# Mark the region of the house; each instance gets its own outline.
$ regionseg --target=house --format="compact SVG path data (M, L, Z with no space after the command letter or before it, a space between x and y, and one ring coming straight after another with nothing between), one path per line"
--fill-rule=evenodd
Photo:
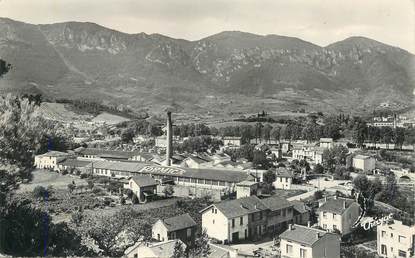
M242 137L237 137L225 136L223 139L224 146L227 147L234 147L239 148L242 144Z
M214 238L225 243L232 243L247 239L251 240L260 238L264 234L266 233L266 212L267 208L257 196L251 196L233 200L222 201L222 202L213 204L200 211L202 214L202 228L205 229L210 238Z
M296 144L293 148L292 153L292 157L293 159L302 160L304 159L308 162L316 164L321 164L323 160L323 158L322 160L324 148L317 146L313 144Z
M365 171L371 171L375 169L376 160L372 157L363 155L356 155L353 159L353 165L352 163L353 168L358 169Z
M308 225L308 224L310 220L310 209L306 206L304 202L296 200L291 201L291 202L293 205L293 221L295 224L304 225Z
M236 184L236 187L237 199L245 197L250 197L248 196L256 195L258 190L258 183L253 181L243 181L241 182Z
M337 231L343 236L348 234L352 232L352 227L358 218L361 210L359 204L355 200L349 199L339 198L335 196L333 197L335 198L327 200L317 209L318 219L318 225L322 228L328 231L333 232Z
M377 250L378 254L382 257L413 257L415 244L415 225L409 226L404 224L400 221L396 220L392 220L384 224L377 226Z
M290 151L291 149L291 145L289 141L280 141L280 145L279 143L281 149L283 153L286 153Z
M273 182L273 186L277 189L291 189L291 187L293 176L292 172L288 170L289 169L282 167L278 167L280 168L277 168L275 176L275 181Z
M59 171L58 163L72 156L71 154L63 152L55 151L47 151L49 152L40 155L36 155L34 160L34 164L37 168L42 169L51 169L55 171Z
M165 219L164 220L160 219L152 225L152 235L153 239L157 239L159 241L165 241L175 239L179 239L188 246L192 246L195 240L197 231L197 226L196 222L192 219L188 213Z
M151 244L144 244L143 242L139 242L126 250L124 253L126 258L139 258L143 257L148 258L158 258L162 257L165 258L169 258L173 256L174 252L176 246L180 243L183 251L186 249L186 245L182 241L178 239L170 240L163 242L159 242Z
M281 197L277 196L273 196L268 198L262 199L262 203L267 207L267 231L273 235L274 235L283 231L287 228L288 224L292 223L293 217L293 204L285 199Z
M155 180L150 176L134 176L129 179L129 180L128 184L124 184L124 188L126 188L132 190L135 195L137 196L140 203L144 203L147 202L147 198L156 194L157 192L157 188L158 182Z
M320 138L320 144L319 144L321 148L329 149L333 148L334 144L333 138Z
M304 258L340 258L340 238L335 234L309 227L300 225L294 225L290 224L288 229L280 235L280 240L281 257Z

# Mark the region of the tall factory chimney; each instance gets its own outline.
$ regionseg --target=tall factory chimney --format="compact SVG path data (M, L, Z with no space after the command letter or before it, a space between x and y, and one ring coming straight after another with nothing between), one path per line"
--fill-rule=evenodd
M173 134L171 117L171 113L169 110L167 113L167 123L166 127L167 131L167 140L166 159L166 164L167 166L171 166L172 148L172 140Z

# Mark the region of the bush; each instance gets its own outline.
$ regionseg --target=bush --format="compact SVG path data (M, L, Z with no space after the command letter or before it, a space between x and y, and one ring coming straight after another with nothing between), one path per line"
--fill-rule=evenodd
M34 188L32 193L35 198L40 198L38 199L45 197L47 193L47 191L45 187L41 186L37 186Z
M63 169L61 173L63 174L61 175L67 175L68 174L68 170L64 169Z
M81 179L85 179L88 178L88 174L84 173L83 172L80 176Z
M138 197L134 194L132 198L132 203L134 204L138 204L139 202L139 201Z
M125 205L126 201L124 197L120 197L120 203L121 205Z
M97 194L101 193L101 188L95 186L92 188L92 192L95 194Z

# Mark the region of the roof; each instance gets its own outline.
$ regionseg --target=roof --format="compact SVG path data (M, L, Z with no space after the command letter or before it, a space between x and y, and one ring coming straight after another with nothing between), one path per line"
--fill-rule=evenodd
M284 198L277 196L273 196L263 199L262 198L262 203L269 209L272 211L274 211L293 206L293 204L288 201Z
M196 222L194 221L188 213L186 213L181 215L169 218L162 220L163 223L169 232L175 231L188 228L191 227L197 226Z
M46 157L63 157L71 155L68 153L56 151L49 151L43 154L37 156Z
M256 185L259 183L252 181L243 181L238 183L237 182L237 186L251 186Z
M181 175L184 177L193 178L197 178L211 180L215 180L236 183L248 180L253 177L251 175L245 172L228 170L210 169L205 168L201 169L198 169L182 168L186 171Z
M170 240L163 242L157 243L153 245L148 247L149 248L150 248L156 257L170 257L174 254L174 250L176 243L177 242L181 242L183 247L185 248L186 246L182 241L178 239L173 239L175 240Z
M357 155L353 158L356 159L368 159L372 157L369 156L361 155Z
M91 161L86 160L72 159L66 159L59 163L59 165L61 165L71 167L85 167L91 164L93 162Z
M226 136L222 138L225 140L241 140L242 138L243 137L233 136Z
M282 167L280 167L276 169L276 176L279 177L293 177L293 176L292 172L287 169L288 168Z
M151 176L134 176L130 179L132 180L140 187L142 187L158 185L157 181L152 178Z
M228 218L232 218L241 216L261 211L268 209L257 196L250 196L238 199L225 201L209 206L201 211L202 212L212 206L214 206L224 214Z
M319 239L326 234L330 234L328 232L314 228L299 225L295 224L294 226L293 224L291 230L290 228L283 232L280 236L281 239L284 239L299 243L310 246L314 245Z
M187 158L185 159L190 159L199 164L205 163L208 162L208 161L199 157L195 156L190 156Z
M320 142L325 142L329 143L333 142L333 138L320 138Z
M96 161L92 162L90 166L91 166L95 169L106 169L118 171L135 172L137 172L144 167L148 165L149 164L137 162L115 162L107 161L103 160L105 161Z
M350 199L336 198L338 199L330 199L328 200L318 208L318 212L323 211L329 212L331 213L342 214L352 203L356 203L354 200ZM344 203L346 204L344 207Z
M306 206L304 202L297 200L292 200L294 201L290 201L293 205L293 209L297 212L301 214L309 212L309 210L307 206Z
M124 158L128 158L133 156L139 154L139 152L129 151L111 150L95 148L84 148L80 150L77 151L81 154L84 155L91 155L103 157L107 157Z

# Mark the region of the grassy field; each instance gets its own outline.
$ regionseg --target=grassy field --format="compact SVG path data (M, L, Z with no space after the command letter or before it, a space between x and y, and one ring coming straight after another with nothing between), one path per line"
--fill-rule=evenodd
M52 185L54 189L59 190L67 190L67 185L73 182L77 185L87 185L87 183L84 179L80 179L78 176L64 175L58 174L57 172L53 172L46 170L41 169L37 169L32 172L33 176L32 181L26 184L21 184L17 192L19 193L30 192L37 186L42 186L46 187Z

